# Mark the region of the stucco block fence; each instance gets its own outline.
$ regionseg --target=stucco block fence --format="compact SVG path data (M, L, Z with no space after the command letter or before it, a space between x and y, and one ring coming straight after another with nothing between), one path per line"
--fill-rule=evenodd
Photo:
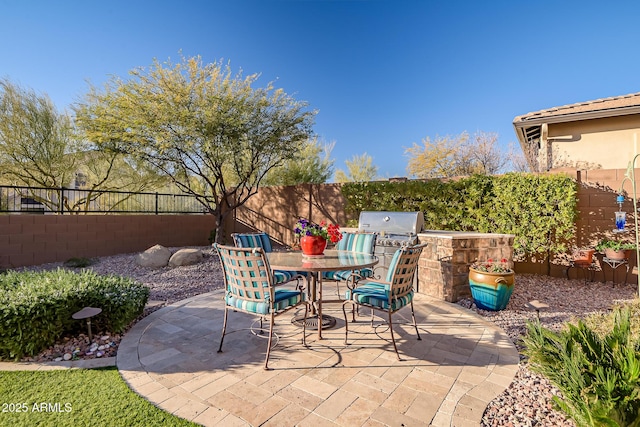
M30 215L0 215L0 268L12 268L54 262L62 262L74 257L95 257L143 251L156 244L171 247L208 245L211 230L215 228L215 221L213 215Z
M209 245L210 232L216 227L213 215L59 215L9 214L0 216L0 269L42 264L50 262L62 262L73 257L93 257L138 252L156 244L172 247ZM346 201L341 192L341 184L330 184L264 187L231 217L224 227L223 241L231 243L229 236L231 232L261 230L271 234L275 244L290 246L297 240L292 230L298 218L305 217L315 222L326 221L342 225L357 219L348 215L345 209ZM513 240L509 235L434 231L420 234L420 240L429 243L421 258L418 273L419 292L449 301L467 297L470 293L467 282L468 266L475 260L507 258L512 260ZM598 240L610 233L614 226L614 214L617 209L616 194L624 177L624 170L596 170L592 171L559 171L563 173L573 173L579 185L577 197L578 216L574 241L568 243L569 247L594 247ZM593 280L636 283L638 279L634 271L636 260L632 257L627 275L625 266L614 269L603 263L601 254L596 254L597 267ZM515 263L516 275L525 273L563 277L568 264L554 261L549 264L542 259ZM631 229L633 206L628 198L622 207L628 214L628 227ZM571 268L569 278L582 278L584 272ZM627 181L626 191L631 187Z

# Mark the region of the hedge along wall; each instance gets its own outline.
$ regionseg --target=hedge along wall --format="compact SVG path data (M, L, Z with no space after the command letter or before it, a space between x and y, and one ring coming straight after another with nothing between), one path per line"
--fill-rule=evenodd
M0 215L0 268L34 265L84 256L89 257L141 251L155 244L174 246L209 245L209 233L214 228L214 218L210 215L38 215ZM357 223L358 215L353 208L347 208L347 200L342 193L342 184L324 184L264 188L243 207L236 212L236 218L225 228L229 231L265 230L278 242L289 245L296 243L292 229L299 216L318 222L324 220L346 226L349 221ZM576 221L575 238L567 247L594 246L598 239L614 228L614 212L618 209L615 198L623 177L624 171L595 170L572 175L579 183L577 195L578 216ZM411 200L417 187L404 193L384 196L399 203L403 210L416 210ZM516 272L521 273L546 274L546 263L521 262L516 264ZM551 271L552 276L562 276L566 269L560 264L553 264ZM624 266L615 270L616 282L624 282ZM627 200L622 208L629 214L633 211L631 200ZM630 284L638 281L631 268L627 279ZM609 281L613 270L603 265ZM373 210L385 210L388 206L379 203ZM602 272L596 272L596 280L603 279ZM633 219L628 218L628 228L632 227ZM627 182L624 189L631 191L631 185ZM570 271L571 277L576 277L576 272ZM640 169L635 172L640 178Z
M357 223L359 210L403 210L407 211L422 210L429 219L440 207L446 211L451 203L445 199L424 201L424 184L419 181L394 180L404 184L402 192L392 191L394 182L380 181L375 183L391 191L370 192L357 187L346 190L342 184L305 185L290 187L274 187L264 188L236 213L236 222L232 231L262 230L268 232L278 242L290 245L295 242L293 227L298 217L305 217L317 222L324 220L345 226ZM615 201L617 192L611 189L619 187L625 171L618 170L584 171L559 171L563 175L568 176L578 183L575 197L577 212L575 227L566 245L566 251L556 254L550 266L550 275L557 277L564 276L572 248L593 246L614 228L614 212L619 209ZM473 191L480 193L483 184L481 179L476 185L462 194L453 187L447 188L446 182L432 181L427 185L436 193L450 191L450 199L458 199L463 195L471 205L480 201ZM436 229L443 229L449 225L456 229L455 225L461 218L469 229L482 218L474 218L458 207L453 212L437 219L443 226ZM539 255L536 259L515 263L517 273L547 274L547 264ZM595 279L602 280L605 273L610 281L615 274L615 282L625 281L625 267L614 270L602 263L602 255L597 260L603 269L596 272ZM632 272L635 262L634 258L626 280L630 283L636 282L637 278ZM622 207L630 215L633 210L631 201L627 200ZM523 216L513 219L516 224L526 223L529 219ZM509 216L508 205L498 207L505 216ZM348 205L347 198L353 200L350 190L355 195L356 205ZM569 273L572 278L581 273L570 269ZM535 196L533 187L523 189ZM633 219L628 217L628 229L632 227ZM631 187L628 182L625 187L630 193ZM628 237L633 238L631 231Z
M19 215L0 215L0 268L9 268L53 262L62 262L73 257L94 257L142 251L156 244L171 247L208 245L211 230L215 228L215 221L212 215L47 215L21 214Z

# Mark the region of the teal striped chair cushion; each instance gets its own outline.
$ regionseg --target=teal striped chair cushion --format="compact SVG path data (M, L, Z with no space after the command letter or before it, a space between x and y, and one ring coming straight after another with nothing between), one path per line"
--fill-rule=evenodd
M299 273L294 271L276 270L274 270L273 273L274 279L274 283L277 284L285 283L295 278Z
M262 248L266 252L271 252L272 248L269 237L267 233L233 233L232 236L235 246L240 247L247 248L258 247Z
M231 233L236 247L249 248L257 247L261 248L266 252L272 252L272 247L268 233L261 232L263 233ZM275 284L280 284L288 282L295 278L298 275L307 276L307 272L302 272L279 270L273 270Z
M342 238L336 245L336 250L373 254L377 235L372 233L362 233L342 232ZM368 268L357 270L349 270L331 271L323 272L322 275L323 279L339 281L342 280L346 281L352 277L354 273L358 274L360 277L365 278L373 277L373 269Z
M400 257L402 253L402 249L398 249L394 254L389 264L386 279L387 282L391 282L393 280L393 276L397 267L399 257Z
M373 270L370 268L366 268L354 271L350 270L330 271L322 272L323 279L334 280L345 280L345 281L350 279L354 273L359 275L360 277L365 278L373 277Z
M342 232L342 238L336 245L336 250L344 250L354 252L359 252L373 254L377 235L372 233L358 233Z
M231 294L227 294L225 298L227 305L237 308L241 310L262 315L270 314L271 306L268 300L264 301L249 300L237 297L236 295ZM304 293L285 289L275 290L275 313L298 303L304 300Z
M412 291L400 298L393 298L390 306L389 299L390 286L384 284L373 282L367 282L367 283L359 286L352 291L351 290L347 291L346 296L347 300L353 298L355 302L375 307L386 310L396 311L410 303L412 301L414 292Z

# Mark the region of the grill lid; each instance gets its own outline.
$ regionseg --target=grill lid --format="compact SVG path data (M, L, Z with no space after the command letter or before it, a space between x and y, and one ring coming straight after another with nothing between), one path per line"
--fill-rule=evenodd
M358 231L381 233L385 234L416 234L422 231L424 224L424 217L422 212L402 212L380 211L364 211L360 213Z

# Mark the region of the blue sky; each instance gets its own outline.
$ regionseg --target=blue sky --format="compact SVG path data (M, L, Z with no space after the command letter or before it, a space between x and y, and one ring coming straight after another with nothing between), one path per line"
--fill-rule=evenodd
M153 59L178 61L180 51L187 56L201 55L204 62L229 61L233 70L261 74L258 85L264 86L271 81L318 112L314 131L324 142L336 142L332 153L336 168L346 169L344 161L366 152L378 167L381 178L407 175L405 149L425 138L481 131L498 133L501 147L517 142L512 123L515 116L555 106L639 92L640 2L545 1L309 0L107 1L60 1L0 0L0 77L49 95L60 109L67 109L88 90L88 81L99 86L113 74L125 78L132 68L151 65Z

